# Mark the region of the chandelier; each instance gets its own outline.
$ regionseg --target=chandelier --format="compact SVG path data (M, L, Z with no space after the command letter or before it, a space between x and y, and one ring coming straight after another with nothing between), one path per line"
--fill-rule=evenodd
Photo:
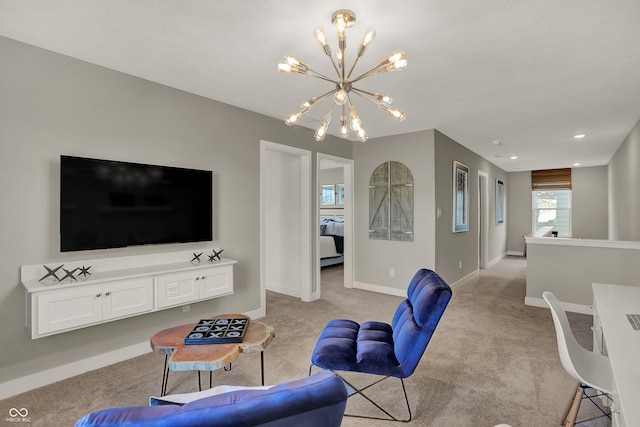
M352 78L352 74L358 61L364 54L367 47L375 37L375 31L372 27L367 29L359 46L353 63L347 72L345 65L344 58L346 46L346 35L347 29L355 24L356 20L355 14L352 10L342 9L332 13L332 22L337 31L338 41L338 49L335 54L335 60L327 42L326 35L323 29L319 27L314 30L314 36L320 45L323 52L329 57L338 78L330 78L312 69L305 63L293 55L286 55L284 60L278 64L279 71L285 74L302 74L323 80L332 84L335 88L324 94L310 99L302 103L298 111L289 115L285 119L285 123L290 126L295 125L299 119L310 111L316 104L333 95L333 103L315 133L316 141L322 141L326 135L333 111L336 107L341 109L339 136L343 138L349 138L349 129L355 132L359 141L363 142L367 140L367 134L359 117L352 101L352 95L357 95L373 104L379 109L389 114L392 118L401 121L406 117L404 111L391 107L392 100L391 96L370 92L353 86L367 77L392 71L404 70L407 66L407 59L404 52L399 50L384 58L376 66L361 74Z

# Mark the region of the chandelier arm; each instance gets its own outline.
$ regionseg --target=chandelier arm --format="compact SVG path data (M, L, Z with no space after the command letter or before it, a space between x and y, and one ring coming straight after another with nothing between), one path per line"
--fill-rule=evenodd
M376 94L365 90L363 89L356 88L352 86L351 89L357 92L359 92L370 96L377 99Z
M350 81L352 82L350 83L354 83L367 77L376 73L380 68L385 66L386 64L382 62L359 76Z
M358 95L362 98L370 102L376 106L377 107L379 107L380 103L375 100L370 98L369 96L365 96L365 94L368 95L372 95L372 94L366 91L352 87L352 92L353 92Z
M354 60L353 64L350 69L349 73L348 73L346 78L348 79L350 78L353 71L360 57L361 56L356 56L355 60Z
M314 72L314 73L307 74L307 76L320 79L326 81L330 82L334 84L338 84L338 81L330 78L321 74L318 74Z
M339 80L341 77L341 73L338 68L333 57L334 56L329 56L329 57L334 68L337 74Z

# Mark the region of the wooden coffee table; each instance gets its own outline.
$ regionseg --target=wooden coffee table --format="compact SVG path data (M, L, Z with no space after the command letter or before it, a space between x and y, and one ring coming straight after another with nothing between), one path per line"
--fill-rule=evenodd
M260 352L261 360L261 382L264 386L264 351L275 336L273 327L258 321L250 321L242 343L222 344L184 345L184 339L196 324L188 324L163 330L152 336L150 340L151 346L154 351L165 355L161 396L166 395L169 371L198 371L198 380L200 390L200 371L210 371L210 387L212 382L212 371L222 368L230 370L232 362L242 353ZM249 319L249 317L241 314L227 314L210 317L211 319L220 318L244 318Z

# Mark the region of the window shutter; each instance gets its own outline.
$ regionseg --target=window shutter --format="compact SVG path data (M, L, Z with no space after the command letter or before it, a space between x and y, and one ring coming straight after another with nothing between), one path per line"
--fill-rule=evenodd
M565 189L572 189L572 185L571 168L565 168L563 169L537 170L531 172L531 176L532 190L542 190Z

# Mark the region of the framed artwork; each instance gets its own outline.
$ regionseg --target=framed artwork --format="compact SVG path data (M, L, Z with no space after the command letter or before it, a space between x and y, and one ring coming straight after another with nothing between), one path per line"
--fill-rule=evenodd
M454 160L453 165L453 232L465 232L469 230L469 193L468 189L469 183L469 168L461 163Z
M505 200L504 187L504 183L502 180L496 179L496 225L500 225L504 224Z

